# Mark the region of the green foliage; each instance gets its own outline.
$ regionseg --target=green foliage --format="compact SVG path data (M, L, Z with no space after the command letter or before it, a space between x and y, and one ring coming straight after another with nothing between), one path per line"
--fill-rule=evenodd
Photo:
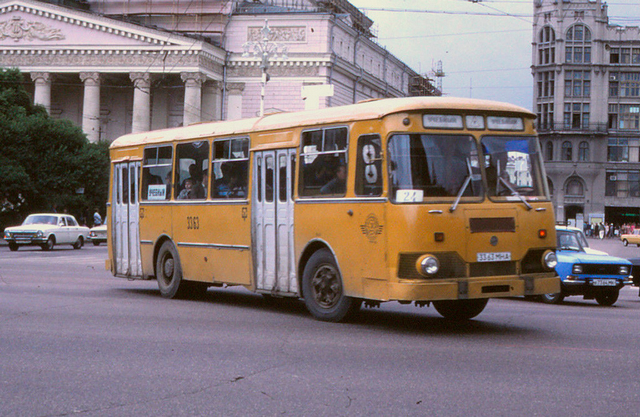
M65 209L79 217L97 207L103 211L107 198L109 164L108 143L89 143L83 131L68 121L51 118L42 106L32 105L28 94L22 85L22 77L17 69L0 69L0 196L7 195L10 201L16 202L18 192L22 194L27 201L20 214L23 216L29 213Z

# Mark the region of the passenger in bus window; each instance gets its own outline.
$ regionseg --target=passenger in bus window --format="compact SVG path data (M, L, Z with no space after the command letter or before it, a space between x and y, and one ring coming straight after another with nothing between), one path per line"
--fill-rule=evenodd
M191 188L191 192L189 194L189 199L205 199L206 195L204 187L202 184L202 174L196 171L192 173L191 183L192 182Z
M329 181L320 189L320 194L344 194L346 189L346 182L347 170L345 165L339 165L336 170L334 178Z
M178 199L189 199L191 191L193 180L189 178L185 180L184 184L184 188L179 194L177 198Z
M170 169L166 174L165 178L165 182L166 190L165 199L169 200L171 197L172 177L172 173Z

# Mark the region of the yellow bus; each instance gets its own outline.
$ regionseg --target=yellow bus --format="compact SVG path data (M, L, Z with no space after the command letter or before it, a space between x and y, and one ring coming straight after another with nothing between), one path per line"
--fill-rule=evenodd
M367 101L352 105L303 112L271 114L260 118L206 123L170 129L125 135L111 143L108 268L115 276L133 279L157 279L161 295L168 298L190 296L213 286L241 286L266 296L303 298L310 313L319 320L340 321L364 305L374 307L387 300L433 307L446 318L469 319L481 313L489 298L536 295L559 292L559 280L554 271L556 242L553 211L534 125L534 114L523 108L498 102L438 97L417 97Z

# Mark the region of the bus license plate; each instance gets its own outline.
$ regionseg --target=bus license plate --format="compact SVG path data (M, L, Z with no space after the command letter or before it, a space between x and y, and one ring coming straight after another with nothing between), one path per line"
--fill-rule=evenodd
M492 253L477 253L477 262L490 262L511 261L511 252L494 252Z
M594 286L616 286L617 284L617 280L613 279L592 279L591 281L591 285Z

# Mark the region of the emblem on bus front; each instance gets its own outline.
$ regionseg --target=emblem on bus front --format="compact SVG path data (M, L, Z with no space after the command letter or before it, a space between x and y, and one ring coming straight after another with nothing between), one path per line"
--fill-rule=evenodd
M496 246L498 244L498 240L497 236L492 236L490 239L490 243L492 246Z
M383 226L379 224L377 217L373 214L370 214L365 221L363 225L360 226L362 233L366 235L369 241L373 243L376 241L377 236L381 234L383 229Z

